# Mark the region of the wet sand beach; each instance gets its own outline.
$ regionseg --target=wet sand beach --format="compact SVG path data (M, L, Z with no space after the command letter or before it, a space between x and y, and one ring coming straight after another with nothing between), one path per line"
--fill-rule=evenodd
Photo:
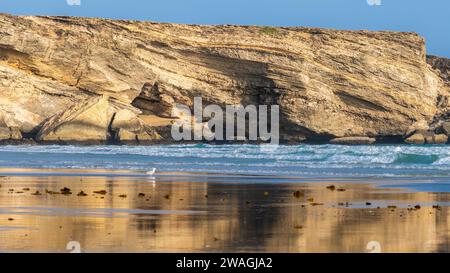
M124 171L39 170L2 169L0 173L0 252L70 252L65 248L70 241L80 242L82 252L354 252L369 252L368 244L373 241L378 242L382 252L449 252L450 232L449 211L450 194L444 191L440 192L430 191L423 187L411 187L411 185L426 185L427 181L350 180L286 179L278 177L193 175L185 174L158 174L154 176Z

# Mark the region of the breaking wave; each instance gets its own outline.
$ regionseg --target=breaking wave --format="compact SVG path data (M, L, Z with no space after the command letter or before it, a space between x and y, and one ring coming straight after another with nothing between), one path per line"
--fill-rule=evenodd
M315 145L278 146L274 147L253 145L223 145L188 144L184 145L126 146L26 146L0 146L0 168L51 168L86 169L147 170L151 168L156 168L161 172L201 172L227 174L246 174L306 177L385 177L408 176L445 177L450 175L450 147L446 146L373 145L369 146Z

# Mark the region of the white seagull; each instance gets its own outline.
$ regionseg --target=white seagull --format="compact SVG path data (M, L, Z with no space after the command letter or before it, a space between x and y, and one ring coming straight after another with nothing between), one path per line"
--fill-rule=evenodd
M156 170L156 168L153 168L153 169L145 173L151 175L155 174Z

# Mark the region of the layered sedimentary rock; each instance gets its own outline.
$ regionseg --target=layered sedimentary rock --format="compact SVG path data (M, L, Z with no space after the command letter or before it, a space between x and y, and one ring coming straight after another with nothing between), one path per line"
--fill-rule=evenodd
M450 59L443 58L434 56L427 56L427 62L431 65L435 72L444 81L444 86L441 90L438 96L437 101L437 112L434 117L429 126L428 133L433 133L438 134L442 136L447 136L447 141L450 136Z
M450 59L434 56L427 56L427 62L435 69L439 71L439 73L438 73L444 81L448 84L450 84Z
M24 133L31 133L41 123L45 120L69 107L75 103L89 98L89 96L78 89L58 82L58 81L36 76L4 63L0 63L0 118L3 124L0 126L13 127L18 127ZM0 48L0 55L5 53Z
M55 115L44 123L36 137L37 140L42 142L65 143L69 143L80 142L78 143L103 144L113 143L116 141L134 144L159 139L158 134L147 128L144 122L138 118L139 111L118 102L113 101L107 96L96 96L75 104L71 107Z
M108 131L109 123L113 114L108 98L98 97L97 98L88 100L82 103L76 104L68 109L59 114L54 116L43 125L37 137L37 140L51 142L69 142L73 140L84 142L95 142L106 143L109 138Z
M145 117L169 118L175 103L192 106L194 97L202 97L204 104L280 105L280 136L285 140L293 139L314 141L348 137L362 138L405 137L413 125L422 122L430 125L437 116L446 113L448 88L438 73L427 64L424 38L412 33L326 30L311 28L281 28L230 26L204 26L62 17L18 17L0 14L0 115L8 122L7 126L20 128L21 132L42 141L92 141L96 142L145 140L150 141L162 138L153 130L157 125Z

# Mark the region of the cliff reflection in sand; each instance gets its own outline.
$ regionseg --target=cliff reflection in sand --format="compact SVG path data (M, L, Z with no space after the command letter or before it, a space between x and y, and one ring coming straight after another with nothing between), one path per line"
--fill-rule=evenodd
M147 177L93 176L7 176L1 178L0 199L0 250L7 252L23 251L44 252L66 252L66 244L70 241L79 241L84 252L219 252L223 251L316 252L366 252L366 244L371 241L379 242L384 252L398 252L447 251L449 240L448 210L446 205L449 199L448 193L413 193L403 189L374 187L371 183L335 183L336 189L327 186L331 183L253 183L247 184L243 177L241 183L209 182L210 178L204 177L205 182L171 181L171 177L158 177L154 183ZM64 187L71 188L72 195L56 194ZM83 190L88 196L76 195ZM37 190L43 195L33 195ZM298 190L301 195L293 195ZM340 192L337 188L346 189Z

